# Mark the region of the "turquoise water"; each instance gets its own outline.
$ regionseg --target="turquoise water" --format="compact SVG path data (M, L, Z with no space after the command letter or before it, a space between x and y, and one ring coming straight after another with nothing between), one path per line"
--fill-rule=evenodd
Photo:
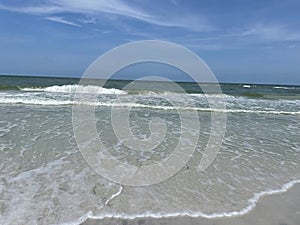
M110 81L106 83L93 80L87 81L86 86L78 86L79 79L0 76L0 169L0 224L48 224L77 223L85 217L101 218L111 216L127 218L146 216L159 217L163 216L182 215L213 217L230 216L245 213L254 206L260 195L285 188L300 180L300 122L300 86L237 84L221 84L223 94L211 93L205 96L195 83L178 83L187 92L174 92L172 85L166 82L154 82L139 81L129 88L125 87L130 81ZM179 113L184 112L187 118L195 112L199 115L200 128L198 144L190 161L177 173L165 182L143 187L133 187L121 185L108 180L96 173L82 157L75 140L72 122L72 106L79 103L74 101L74 90L79 91L86 100L82 104L86 107L95 106L95 121L98 134L111 154L120 161L134 165L150 165L170 156L179 139L181 126ZM133 134L138 138L142 139L150 136L149 122L155 117L163 119L167 126L167 133L162 143L148 152L135 151L122 145L111 126L111 107L116 107L117 112L131 108L129 125ZM226 132L221 148L212 164L204 171L197 170L210 134L212 112L227 115ZM211 108L208 99L217 105L221 101L225 101L226 109ZM183 130L193 136L195 131L190 126ZM91 101L91 96L97 95L96 101ZM203 84L210 88L215 84ZM190 141L187 137L186 144Z

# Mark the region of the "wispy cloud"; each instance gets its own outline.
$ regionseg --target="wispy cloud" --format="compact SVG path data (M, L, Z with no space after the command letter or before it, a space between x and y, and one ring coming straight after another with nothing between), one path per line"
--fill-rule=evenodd
M288 48L295 48L297 46L294 44L290 45L289 44Z
M87 16L86 18L82 18L78 20L80 22L84 24L96 24L97 20L97 19L93 17L89 17L89 19Z
M81 25L70 21L63 19L65 18L53 16L51 17L45 17L45 19L50 21L64 24L77 27L81 27Z
M40 16L51 21L78 27L90 24L99 24L98 28L107 30L107 27L101 27L101 24L108 24L112 25L113 29L122 30L125 34L141 36L147 38L155 37L164 38L171 40L177 36L171 36L170 32L159 28L181 28L191 32L185 32L192 35L195 40L191 42L201 46L205 42L213 42L210 48L217 48L215 42L222 42L235 41L235 45L241 45L263 44L266 42L287 42L300 41L300 31L292 28L284 24L269 23L267 24L260 21L255 21L247 20L247 24L253 24L247 26L241 23L234 27L230 27L222 26L215 21L215 24L211 24L207 17L200 13L196 14L191 12L191 10L185 11L178 0L170 0L169 3L170 10L159 11L147 6L143 1L115 0L44 0L42 1L29 1L18 6L10 4L0 4L0 10L4 10L21 13ZM133 20L153 25L144 29L140 26L130 22ZM181 33L180 38L185 38L185 33ZM157 32L161 29L162 33ZM68 16L72 13L72 17Z
M39 6L24 6L26 7L20 6L9 6L1 4L0 5L0 10L4 10L14 12L29 14L36 15L50 14L59 13L63 12L63 11L60 7L56 6L45 5Z
M265 40L274 41L300 41L300 32L297 30L291 29L286 26L282 25L276 25L256 24L249 28L245 31L241 33L241 36L254 36Z
M116 15L134 19L151 24L159 26L168 27L178 27L187 29L195 31L204 31L211 30L212 26L203 16L187 14L182 16L178 17L178 15L169 15L168 12L163 15L159 15L146 11L139 7L133 5L133 2L127 2L123 0L51 0L46 0L42 3L29 6L11 6L0 4L0 9L5 10L22 13L37 15L42 15L46 16L53 15L60 13L77 13L89 16L89 15L94 18L103 15L103 13Z

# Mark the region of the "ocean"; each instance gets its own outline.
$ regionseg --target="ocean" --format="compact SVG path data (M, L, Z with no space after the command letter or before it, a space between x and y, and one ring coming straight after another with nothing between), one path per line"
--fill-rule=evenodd
M174 91L172 83L160 81L139 81L128 87L129 81L111 80L107 82L92 80L86 80L85 85L79 84L79 79L38 77L0 76L0 204L0 224L79 224L88 218L115 218L164 217L185 215L195 217L215 218L242 215L253 209L261 196L285 191L300 181L300 86L245 84L220 84L223 94L215 93L204 94L195 83L176 83L183 88L184 92ZM170 178L152 185L134 186L120 184L100 175L88 163L78 147L74 133L72 112L75 104L80 104L84 107L93 107L95 114L95 123L99 137L103 142L103 146L119 161L130 165L143 166L159 162L171 156L180 139L182 124L180 114L184 113L185 118L197 114L199 118L200 130L195 131L192 126L184 126L185 142L189 143L193 137L197 136L197 145L193 154L186 164ZM138 140L151 137L150 118L159 118L166 123L166 134L163 141L149 151L137 151L125 146L114 133L111 122L112 108L122 113L124 109L130 109L129 127ZM211 164L203 171L199 170L198 166L208 142L211 131L212 112L222 115L226 113L226 131L220 148ZM74 99L75 91L85 98L84 102L77 103ZM210 107L210 101L216 104L222 100L227 108ZM201 84L209 90L214 84ZM89 100L96 95L96 101Z

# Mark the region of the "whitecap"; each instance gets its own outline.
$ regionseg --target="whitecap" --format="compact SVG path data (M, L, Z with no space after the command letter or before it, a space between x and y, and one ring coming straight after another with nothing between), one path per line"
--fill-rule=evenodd
M26 91L43 92L49 92L68 93L79 93L98 94L117 94L115 95L122 94L127 94L127 92L126 91L113 88L105 88L98 86L89 85L85 86L81 85L64 85L60 86L54 85L56 86L52 86L41 88L21 88L22 91Z

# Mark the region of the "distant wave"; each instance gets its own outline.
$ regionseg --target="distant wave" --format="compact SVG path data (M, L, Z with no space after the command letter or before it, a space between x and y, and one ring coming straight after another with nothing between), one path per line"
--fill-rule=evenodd
M249 85L243 85L244 88L251 88L251 86Z
M276 86L272 88L277 89L291 90L298 89L295 87L288 87L280 86Z
M117 95L121 94L142 95L176 95L187 94L191 96L196 96L210 98L235 98L235 97L231 95L221 94L208 94L208 95L201 93L190 93L190 94L183 92L184 93L165 91L160 91L138 90L122 90L114 88L104 88L99 86L87 85L89 86L78 85L74 84L76 85L66 85L58 86L58 85L46 87L19 88L19 90L25 91L28 92L45 92L66 93L77 93L98 94L113 94Z
M241 86L237 86L236 92L230 89L227 93L226 85L223 94L211 93L207 94L201 93L200 94L198 89L196 90L188 89L187 92L174 92L171 90L163 90L133 89L127 89L123 90L122 87L116 86L111 88L98 86L94 85L86 85L72 84L60 85L46 86L48 87L34 86L30 87L26 86L20 87L17 84L16 86L0 84L0 93L17 91L30 92L61 93L72 94L76 93L106 95L122 95L124 94L133 95L185 95L212 98L217 98L230 99L243 97L247 98L260 99L283 99L298 100L299 96L296 92L290 95L291 91L296 91L300 90L300 87L296 87L280 85L271 87L274 91L270 91L269 86L267 92L262 89L261 90L255 85L245 84ZM254 87L258 90L255 91L251 91Z
M98 86L94 86L90 85L86 86L80 85L66 85L58 86L54 85L56 86L52 86L41 88L19 88L23 91L29 91L48 92L68 93L81 93L100 94L127 94L127 92L125 91L113 88L105 88Z

